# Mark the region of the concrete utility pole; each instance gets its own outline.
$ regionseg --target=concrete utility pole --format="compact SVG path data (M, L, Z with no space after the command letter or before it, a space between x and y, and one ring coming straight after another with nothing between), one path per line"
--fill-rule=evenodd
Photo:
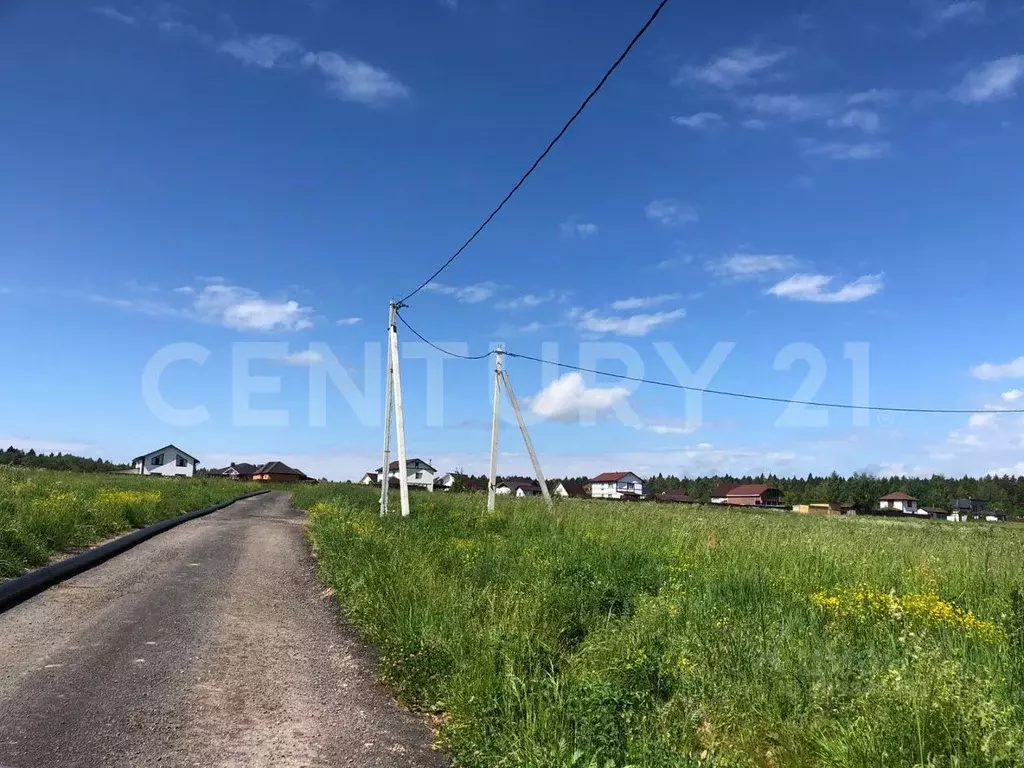
M392 407L393 407L398 441L398 467L400 487L401 513L403 517L409 516L409 500L407 462L404 423L404 414L400 373L399 348L397 326L397 312L405 305L392 301L389 306L388 357L387 409L385 419L384 462L382 468L381 515L387 514L387 501L389 481L389 467Z
M504 367L504 351L500 346L496 351L491 444L487 508L489 512L495 510L496 480L500 415L500 390L504 387L517 421L533 466L535 475L540 486L542 494L550 509L554 507L541 466L528 432L527 426L521 413L518 400L513 390L508 372Z
M487 507L488 512L493 512L495 508L497 459L500 419L500 393L503 368L504 351L501 346L496 351L496 356L494 382L492 426Z

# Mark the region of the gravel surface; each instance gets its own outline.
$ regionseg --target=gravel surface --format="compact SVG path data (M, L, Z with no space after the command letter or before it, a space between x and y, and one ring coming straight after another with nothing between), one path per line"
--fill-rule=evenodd
M278 492L244 501L168 531L105 563L43 593L0 616L0 768L59 768L65 766L323 766L445 766L446 758L431 749L431 733L419 718L401 710L374 678L375 658L357 639L316 583L302 515L291 506L289 495Z

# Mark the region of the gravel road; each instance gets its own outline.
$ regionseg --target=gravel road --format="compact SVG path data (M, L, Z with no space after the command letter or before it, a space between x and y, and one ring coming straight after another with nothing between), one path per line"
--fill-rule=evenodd
M292 507L288 494L276 492L246 500L171 530L0 615L0 768L62 768L66 766L322 766L444 766L448 761L430 748L431 734L420 719L402 710L373 677L375 660L338 616L333 600L320 594L301 514Z

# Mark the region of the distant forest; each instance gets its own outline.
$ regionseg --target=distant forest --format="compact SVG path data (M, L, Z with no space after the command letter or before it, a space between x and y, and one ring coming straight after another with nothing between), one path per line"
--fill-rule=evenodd
M0 452L0 466L15 466L79 472L105 472L128 468L127 464L116 464L109 461L76 456L71 454L57 453L44 454L36 453L34 449L26 451L11 446Z
M1024 477L993 477L973 478L965 476L958 479L935 475L929 478L879 477L859 473L845 478L834 472L828 476L809 475L805 478L781 478L774 475L742 476L720 476L685 478L661 474L645 479L645 492L652 494L681 489L700 502L710 502L714 489L725 484L733 485L755 483L764 483L780 489L785 504L825 502L851 502L859 509L877 509L880 497L896 491L906 492L918 499L920 506L949 509L954 499L981 499L988 502L988 508L1014 514L1024 513ZM585 477L549 479L549 488L560 482L588 483ZM487 489L487 478L482 475L471 477L477 487Z

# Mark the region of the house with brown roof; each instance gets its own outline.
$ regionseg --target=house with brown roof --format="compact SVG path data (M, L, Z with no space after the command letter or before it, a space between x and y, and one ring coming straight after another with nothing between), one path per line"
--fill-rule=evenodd
M498 483L495 487L495 493L501 495L511 495L519 498L539 496L543 494L540 486L536 481L529 479L510 479Z
M629 471L619 471L602 473L589 481L592 498L612 499L635 498L644 498L644 480L634 473Z
M254 472L252 479L256 481L267 482L289 483L296 482L304 482L308 480L307 476L302 471L293 468L279 461L273 461L265 464Z
M560 481L553 486L552 495L564 498L584 498L590 495L587 485L580 483Z
M726 494L726 503L730 505L751 506L777 506L781 504L781 492L777 489L766 484L748 484L734 487L728 490Z
M882 497L879 501L879 508L883 510L894 510L902 512L906 514L919 514L918 504L918 500L914 497L904 492L894 492Z
M716 487L711 494L711 504L724 504L728 503L727 493L738 485L734 483L723 483Z
M656 494L653 497L654 501L658 503L694 504L698 501L681 489L675 489Z

